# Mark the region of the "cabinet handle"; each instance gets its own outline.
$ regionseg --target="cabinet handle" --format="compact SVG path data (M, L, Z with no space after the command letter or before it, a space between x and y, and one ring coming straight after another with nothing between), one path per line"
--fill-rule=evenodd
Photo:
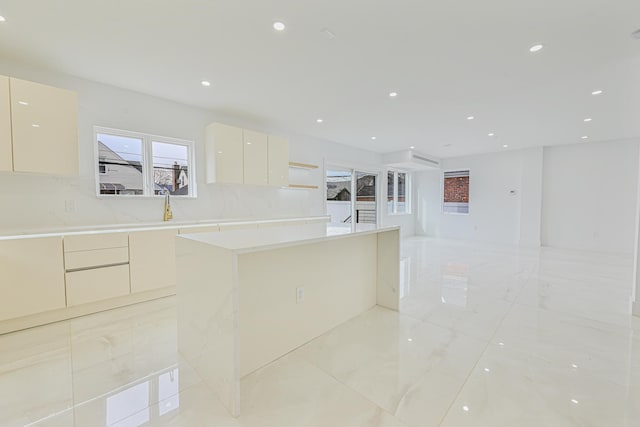
M116 263L101 265L86 267L77 268L71 269L66 269L65 271L66 273L70 273L89 270L119 266L125 265L129 265L129 262L119 262L121 263Z

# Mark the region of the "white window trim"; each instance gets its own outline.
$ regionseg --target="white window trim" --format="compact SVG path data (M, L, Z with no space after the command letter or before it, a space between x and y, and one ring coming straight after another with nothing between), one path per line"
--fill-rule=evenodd
M157 142L181 145L188 147L189 187L189 195L185 196L172 196L182 199L193 199L197 197L196 180L195 143L192 141L137 132L98 126L94 126L94 134L93 138L94 152L94 162L96 194L98 198L160 198L165 196L154 194L153 179L153 173L152 142ZM143 144L142 151L143 177L143 195L130 195L100 194L100 175L99 164L98 134L103 133L119 136L141 139Z
M471 214L471 202L468 203L468 213L454 212L446 212L444 209L444 186L445 176L447 172L467 171L470 179L471 172L471 168L456 168L450 169L442 170L441 179L441 183L440 206L442 215L463 216L467 216ZM471 181L469 178L469 197L471 192Z
M390 168L386 170L385 177L388 181L388 172L393 172L394 176L394 181L393 186L394 190L392 206L393 207L392 212L388 212L388 182L385 186L385 210L389 216L412 215L412 176L410 172L405 170ZM405 212L397 212L398 204L398 173L405 173Z

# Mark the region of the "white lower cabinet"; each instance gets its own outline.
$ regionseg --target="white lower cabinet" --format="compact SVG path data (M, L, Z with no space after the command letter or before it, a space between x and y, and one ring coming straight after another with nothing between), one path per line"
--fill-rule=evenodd
M129 274L129 265L121 265L68 272L66 274L67 306L69 307L92 302L128 295L130 293Z
M129 266L128 233L118 232L110 233L102 233L79 235L72 235L64 238L64 253L66 277L67 306L70 307L128 295L130 294Z
M139 231L129 233L129 246L131 277L131 293L142 292L176 285L175 237L178 233L178 229Z
M65 291L63 257L62 237L47 237L45 238L29 238L0 241L0 307L0 321L48 311L65 307Z

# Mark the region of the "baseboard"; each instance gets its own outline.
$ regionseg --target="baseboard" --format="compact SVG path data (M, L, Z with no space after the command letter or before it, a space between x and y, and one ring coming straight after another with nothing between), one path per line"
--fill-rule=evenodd
M101 301L36 314L8 320L0 322L0 335L21 330L91 314L165 297L175 295L176 291L176 286L170 286L165 288L133 294Z

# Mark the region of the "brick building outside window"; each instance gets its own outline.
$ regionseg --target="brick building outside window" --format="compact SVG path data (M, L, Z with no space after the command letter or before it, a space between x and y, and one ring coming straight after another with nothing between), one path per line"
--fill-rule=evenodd
M469 214L469 187L470 181L469 170L460 170L458 171L452 171L444 172L443 205L443 212L448 213Z

